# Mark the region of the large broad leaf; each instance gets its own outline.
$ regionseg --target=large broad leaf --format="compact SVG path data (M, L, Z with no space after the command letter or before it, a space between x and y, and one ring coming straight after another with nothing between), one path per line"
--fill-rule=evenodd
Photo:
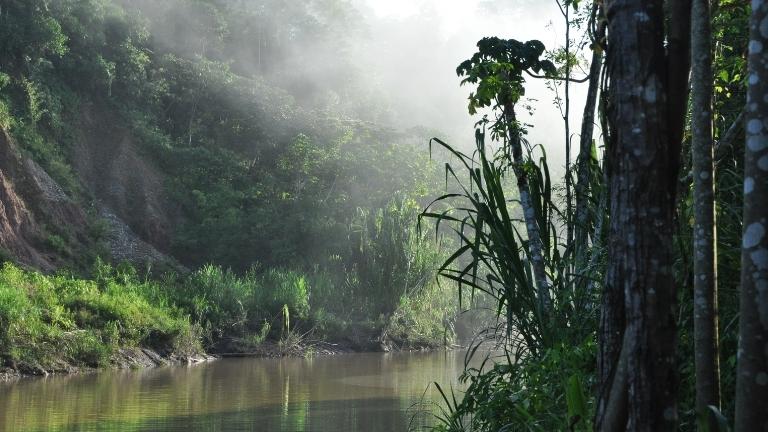
M589 415L586 406L586 398L584 394L582 383L579 375L574 374L569 377L566 386L566 395L568 411L568 423L573 431L588 430L587 417Z

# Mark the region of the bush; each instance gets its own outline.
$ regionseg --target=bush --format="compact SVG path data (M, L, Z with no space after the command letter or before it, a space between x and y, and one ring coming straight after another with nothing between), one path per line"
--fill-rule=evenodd
M433 278L429 283L416 294L411 296L403 296L398 307L389 320L384 330L384 334L391 340L403 348L432 348L440 346L447 346L453 343L455 335L452 322L458 308L458 298L454 295L452 286L438 284Z
M594 383L594 361L597 347L594 341L589 340L576 347L564 345L548 349L537 362L524 361L520 363L509 357L504 361L498 362L489 370L482 371L476 368L466 370L460 380L469 384L465 395L458 403L444 392L446 406L438 417L440 421L435 430L457 432L466 430L495 432L501 430L549 431L562 430L591 431L591 416L594 406L594 398L589 390Z
M240 337L262 332L265 321L271 324L276 320L281 319L283 306L287 306L290 316L301 321L308 321L310 313L308 277L298 272L289 270L271 269L260 274L255 267L240 277L231 270L212 265L206 265L179 282L179 287L173 291L175 302L184 309L189 311L195 321L201 324L206 334L206 343L212 345L221 339L227 337ZM272 329L281 326L271 325Z

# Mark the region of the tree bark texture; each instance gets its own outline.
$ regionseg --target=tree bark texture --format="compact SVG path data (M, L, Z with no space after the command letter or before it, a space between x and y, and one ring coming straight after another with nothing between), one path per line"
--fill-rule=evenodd
M737 370L736 415L735 428L736 432L757 431L768 431L768 3L764 0L753 0L750 22L750 40L749 44L745 158L744 171L744 204L739 339Z
M597 430L616 430L615 425L625 425L629 431L673 431L677 423L676 321L675 316L676 290L673 280L672 238L675 228L676 185L680 166L680 147L686 106L689 57L687 49L690 33L690 1L669 1L669 34L665 34L665 8L662 0L613 0L605 2L608 25L607 71L610 84L608 113L610 121L610 137L607 150L610 168L609 190L610 196L609 260L606 276L599 336L600 348L598 363L599 392L596 425ZM627 419L605 423L609 401L626 400L626 415ZM627 365L619 369L620 359ZM624 380L627 385L613 385ZM628 392L626 397L615 392Z
M693 248L694 284L694 355L696 382L696 408L701 420L707 423L710 431L717 431L717 421L709 411L708 406L720 407L719 345L718 329L716 238L716 223L714 201L714 177L713 98L713 84L710 9L709 0L693 0L691 24L692 90L692 112L691 116L693 192L694 218Z

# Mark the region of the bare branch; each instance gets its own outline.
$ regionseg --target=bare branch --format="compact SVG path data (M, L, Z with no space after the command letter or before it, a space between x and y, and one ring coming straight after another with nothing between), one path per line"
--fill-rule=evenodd
M585 76L584 78L578 79L563 77L552 76L540 75L535 74L527 70L524 71L529 75L534 78L541 79L548 79L558 81L568 81L574 83L582 83L586 82L590 79L590 75Z

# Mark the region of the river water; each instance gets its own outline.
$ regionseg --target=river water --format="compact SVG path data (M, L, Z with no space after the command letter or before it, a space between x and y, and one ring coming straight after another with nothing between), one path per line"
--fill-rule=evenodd
M133 371L107 371L87 375L26 379L8 384L0 384L0 430L7 431L302 431L397 431L420 430L434 421L428 411L440 397L432 384L437 381L443 388L457 387L457 379L464 366L464 351L425 353L366 353L299 359L265 359L249 358L225 359L187 367L177 366Z

